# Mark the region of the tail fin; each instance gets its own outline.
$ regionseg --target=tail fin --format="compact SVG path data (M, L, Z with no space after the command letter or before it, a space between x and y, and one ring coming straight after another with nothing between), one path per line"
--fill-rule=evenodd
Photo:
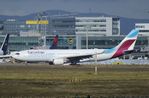
M9 34L7 34L2 44L1 48L3 52L3 55L6 55L8 51L8 46Z
M114 58L120 56L124 54L124 52L129 51L135 50L134 49L134 48L137 38L139 30L134 29L134 30L131 31L122 41L118 46L116 46L114 50L116 50L113 56L111 57Z
M57 48L58 40L58 35L56 35L53 40L53 42L50 48L51 49L56 49Z

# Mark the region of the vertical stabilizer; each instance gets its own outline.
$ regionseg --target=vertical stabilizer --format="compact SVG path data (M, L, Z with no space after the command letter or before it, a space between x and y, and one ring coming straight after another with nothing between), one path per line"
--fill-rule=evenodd
M137 38L139 30L134 29L134 30L131 31L122 41L118 46L116 46L114 50L115 50L115 52L112 58L120 56L124 54L124 52L129 51L127 52L134 50L134 48Z
M9 34L7 34L6 37L5 37L3 42L1 48L3 52L3 55L6 55L8 51L8 44L9 38Z
M58 35L56 35L53 40L53 42L50 48L51 49L57 49L58 39Z

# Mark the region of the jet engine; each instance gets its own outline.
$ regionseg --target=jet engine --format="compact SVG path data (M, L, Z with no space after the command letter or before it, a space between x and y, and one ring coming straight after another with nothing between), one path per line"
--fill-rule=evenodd
M64 64L64 59L54 59L53 62L54 65L59 65Z

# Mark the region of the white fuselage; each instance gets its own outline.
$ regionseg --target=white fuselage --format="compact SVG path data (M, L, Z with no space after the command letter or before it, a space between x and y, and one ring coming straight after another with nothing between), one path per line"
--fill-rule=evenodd
M76 64L76 63L86 59L87 60L104 60L114 58L121 56L127 52L129 52L133 50L136 42L139 30L137 30L133 29L119 44L113 48L107 49L53 49L38 49L26 50L18 52L12 53L11 56L12 57L15 59L23 61L32 62L38 62L42 61L43 62L47 62L55 64L63 64L69 62L72 64Z
M25 61L34 62L38 61L53 62L55 60L59 59L63 59L65 62L67 58L70 57L76 57L84 55L96 55L92 57L94 58L90 58L93 59L97 58L96 59L98 60L107 59L111 57L111 55L109 55L103 54L104 50L105 49L69 49L65 50L61 49L49 50L50 49L44 50L36 49L38 50L26 50L14 53L12 56L14 58L18 60Z

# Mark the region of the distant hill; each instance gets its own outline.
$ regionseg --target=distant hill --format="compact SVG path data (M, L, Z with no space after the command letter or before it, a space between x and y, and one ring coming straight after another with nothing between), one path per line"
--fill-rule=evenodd
M105 16L118 17L118 16L109 15L102 13L83 13L73 12L69 12L61 10L48 10L43 12L42 13L42 14L50 16ZM130 32L130 30L134 28L134 24L137 23L149 23L149 19L135 19L123 17L119 17L120 18L121 26L121 34L125 34L124 35ZM12 16L0 15L0 19L3 20L13 18L13 19L24 20L31 19L35 19L35 16L36 18L38 13L34 13L24 16Z

